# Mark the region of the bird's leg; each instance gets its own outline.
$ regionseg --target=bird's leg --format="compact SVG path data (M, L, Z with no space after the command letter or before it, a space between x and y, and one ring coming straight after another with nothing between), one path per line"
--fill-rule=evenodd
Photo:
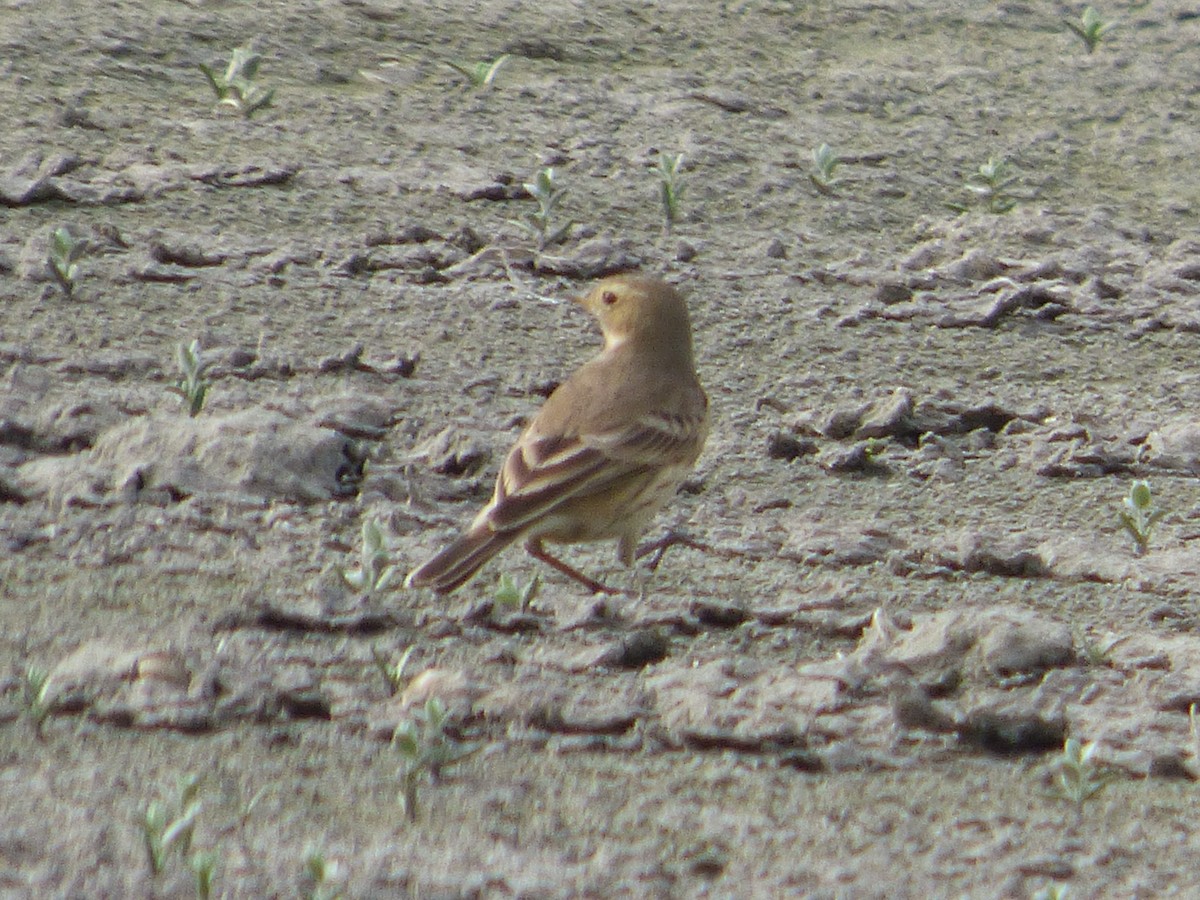
M566 563L552 555L544 549L540 540L535 539L526 543L525 548L530 555L572 579L584 585L594 593L613 594L618 594L622 592L593 579Z
M696 540L679 531L670 530L663 537L645 544L637 549L636 556L639 560L653 553L653 557L649 562L647 567L651 572L656 571L666 551L672 546L681 545L706 553L727 557L732 556L727 552Z

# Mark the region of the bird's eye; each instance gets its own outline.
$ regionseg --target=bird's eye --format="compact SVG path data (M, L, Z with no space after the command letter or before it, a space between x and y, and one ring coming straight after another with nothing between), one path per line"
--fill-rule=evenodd
M602 293L602 302L606 305L610 306L616 303L618 298L616 292L609 290Z

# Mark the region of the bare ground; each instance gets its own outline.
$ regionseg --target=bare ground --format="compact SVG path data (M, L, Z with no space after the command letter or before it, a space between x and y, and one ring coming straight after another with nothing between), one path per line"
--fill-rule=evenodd
M258 3L39 3L0 4L0 469L0 892L5 896L193 896L196 882L178 852L152 877L138 826L151 803L177 804L179 778L200 777L192 849L216 852L213 896L598 896L1027 897L1056 884L1081 897L1189 895L1199 839L1192 824L1197 750L1186 713L1200 698L1200 643L1194 639L1198 517L1195 345L1200 319L1195 160L1196 11L1180 1L1103 8L1121 24L1089 55L1061 22L1082 12L1065 4L560 3L551 16L523 3ZM721 551L670 550L641 600L597 602L550 572L527 614L491 608L500 571L526 582L536 567L515 551L449 602L394 589L366 596L346 588L336 570L357 565L362 522L379 521L400 570L429 553L485 500L500 456L551 386L596 347L594 328L565 301L604 271L630 266L664 275L687 290L716 427L694 478L662 520ZM419 786L415 823L400 808L403 758L388 738L431 695L451 709L449 736L476 751ZM275 102L248 120L216 103L199 70L253 38ZM1114 780L1079 812L1053 793L1053 764L1067 735L1091 743ZM568 190L559 212L572 234L540 255L517 222L534 206L519 186L549 164ZM1140 558L1116 522L1120 503L1135 478L1147 478L1165 514ZM196 339L209 366L209 402L193 421L173 394L176 344ZM990 157L1015 166L1012 212L990 214L964 183ZM685 154L683 220L664 234L653 171L661 152ZM62 225L86 243L71 299L45 271L50 232ZM445 61L490 59L512 53L491 87L474 91ZM826 142L844 159L829 195L811 183L809 150ZM572 551L575 563L621 582L607 547ZM394 697L374 658L394 662L409 647L408 678ZM50 673L39 699L22 695L30 667ZM314 850L332 864L321 885L305 869Z

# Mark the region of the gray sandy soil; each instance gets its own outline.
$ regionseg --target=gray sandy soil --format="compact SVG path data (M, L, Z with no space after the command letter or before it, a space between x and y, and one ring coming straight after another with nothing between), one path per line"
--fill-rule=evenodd
M1197 746L1187 712L1200 698L1200 641L1195 637L1200 297L1196 161L1197 10L1175 0L1103 7L1119 24L1090 55L1061 22L1083 11L1070 4L852 3L515 3L0 2L0 698L0 896L194 897L193 855L215 853L212 896L483 897L1026 897L1065 886L1073 897L1193 896ZM350 589L338 573L359 565L363 523L377 522L399 572L440 546L486 499L502 454L549 390L598 346L594 325L566 300L621 267L663 275L687 292L715 428L697 470L651 535L677 527L714 550L670 549L640 598L596 599L551 571L525 612L493 603L502 572L524 585L539 568L515 548L455 596ZM405 759L391 736L436 697L450 711L444 738L470 754L416 781L415 817L401 806ZM273 102L249 118L217 101L200 71L253 39ZM195 824L151 874L140 826L153 803L176 817L185 777L197 777ZM536 206L521 186L548 165L567 191L556 213L569 236L541 250L520 223ZM1091 776L1107 786L1078 807L1057 794L1066 737L1095 746ZM193 420L175 396L177 344L195 341L208 365L209 399ZM1134 480L1147 479L1163 515L1140 557L1117 517ZM654 175L661 154L684 154L682 219L665 233ZM994 214L967 181L990 158L1011 163L1013 210ZM72 297L47 274L50 234L63 226L84 244ZM490 60L511 53L490 87L474 89L446 61ZM568 550L572 563L623 586L608 546ZM813 185L809 151L825 142L843 159L829 190ZM381 674L410 650L398 685Z

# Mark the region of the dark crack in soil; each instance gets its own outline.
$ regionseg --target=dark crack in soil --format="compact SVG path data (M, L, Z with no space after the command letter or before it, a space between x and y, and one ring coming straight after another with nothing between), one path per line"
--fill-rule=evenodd
M1119 23L1090 54L1062 22L1083 12L1069 4L739 3L322 3L7 2L0 9L0 720L0 893L7 897L194 897L193 856L213 852L213 896L486 897L1029 897L1058 885L1081 897L1188 896L1200 843L1193 812L1200 752L1191 714L1200 698L1195 578L1198 574L1200 249L1195 222L1196 11L1175 0L1104 7ZM524 610L495 599L501 573L524 586L539 569L516 549L447 600L402 590L399 577L485 502L501 455L548 392L598 344L593 326L566 301L601 274L629 267L664 276L687 292L715 427L695 475L656 524L700 543L666 552L640 599L591 597L550 570ZM248 117L218 100L201 73L252 40L272 102ZM1077 806L1055 793L1066 738L1091 746L1100 792ZM527 184L546 166L567 191L554 214L567 236L539 248ZM1147 480L1163 513L1140 556L1117 516L1134 481ZM176 346L195 341L206 364L207 403L193 419L179 402ZM366 522L378 525L394 573L379 590L353 590ZM681 217L664 230L656 171L663 155L683 154ZM46 264L56 228L81 244L69 298ZM152 875L142 825L153 804L180 827ZM989 159L1012 165L999 215L969 185ZM573 564L620 582L608 546L570 549ZM810 178L812 150L827 143L840 160L832 183ZM453 66L511 57L478 89ZM407 809L402 729L418 743Z

